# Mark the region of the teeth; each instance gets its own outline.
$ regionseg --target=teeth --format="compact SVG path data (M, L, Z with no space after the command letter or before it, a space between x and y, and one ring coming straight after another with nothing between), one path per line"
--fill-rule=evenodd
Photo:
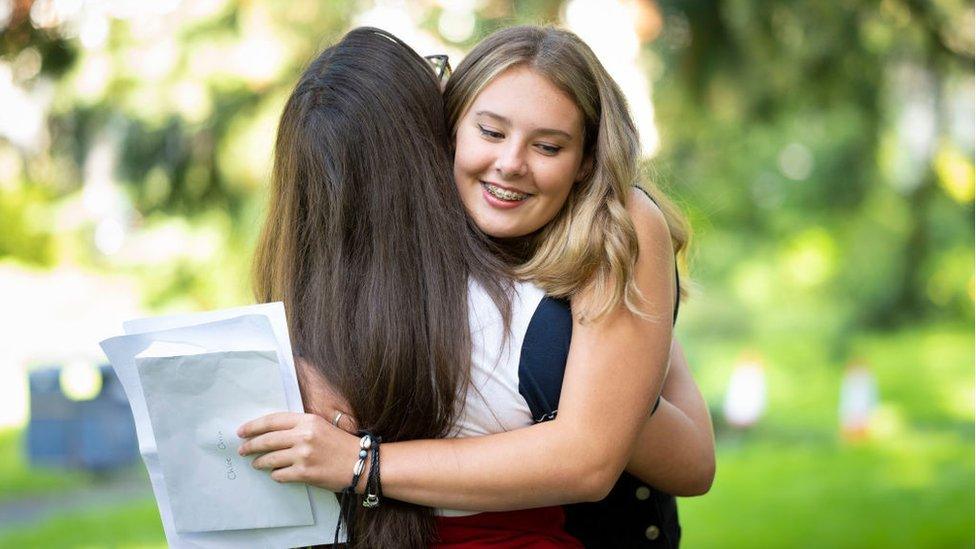
M520 201L529 197L531 195L516 192L505 189L486 183L484 183L486 190L492 195L500 199L510 201Z

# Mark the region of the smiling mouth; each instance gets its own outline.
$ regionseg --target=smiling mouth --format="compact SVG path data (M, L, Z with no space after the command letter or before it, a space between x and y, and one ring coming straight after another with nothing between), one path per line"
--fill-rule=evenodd
M521 201L526 199L533 195L518 192L502 188L487 182L480 181L481 184L489 194L498 199L508 201Z

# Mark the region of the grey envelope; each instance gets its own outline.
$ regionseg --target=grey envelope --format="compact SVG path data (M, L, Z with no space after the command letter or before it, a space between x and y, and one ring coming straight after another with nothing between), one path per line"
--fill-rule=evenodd
M231 351L172 357L137 358L136 363L144 392L177 532L195 532L309 525L314 522L308 491L304 484L276 483L266 471L253 470L250 458L241 457L236 451L241 441L236 435L237 426L268 413L288 410L275 351Z

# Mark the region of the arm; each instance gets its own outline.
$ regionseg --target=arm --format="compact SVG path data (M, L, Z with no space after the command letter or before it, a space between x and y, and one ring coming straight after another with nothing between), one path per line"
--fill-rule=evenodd
M687 497L707 493L714 478L715 470L714 438L710 416L705 402L689 371L687 361L680 344L674 339L671 350L670 367L663 386L661 401L653 416L646 421L638 435L634 451L626 470L649 484L669 494ZM296 367L307 411L332 422L337 412L342 412L337 426L353 435L358 429L356 419L347 413L349 405L310 363L296 356Z
M582 323L574 317L573 337L560 399L560 412L555 420L512 432L471 439L403 442L384 448L383 479L384 493L392 497L423 504L465 509L498 510L602 499L610 489L628 460L639 428L662 382L671 338L671 305L674 299L673 258L668 230L660 211L648 199L634 197L629 208L638 232L640 250L635 279L646 300L645 308L651 319L640 318L621 307L597 323Z
M671 305L674 300L674 265L669 232L660 210L642 195L635 195L627 208L637 229L639 252L634 279L646 300L643 304L647 319L636 315L621 306L597 322L582 323L574 317L573 337L560 400L560 414L555 420L515 431L476 438L396 442L382 445L382 483L385 496L424 505L473 510L505 510L604 498L625 466L653 396L659 392L667 362L671 335ZM272 475L275 480L309 482L333 490L346 486L358 450L357 439L313 415L275 414L245 424L239 434L253 438L242 446L242 453L270 452L254 461L256 467L276 469Z
M646 421L638 436L635 450L627 466L627 471L653 486L672 495L683 496L702 495L710 489L715 472L715 458L714 439L711 421L706 404L690 373L686 359L680 345L676 340L672 347L670 368L662 390L662 399L655 414Z

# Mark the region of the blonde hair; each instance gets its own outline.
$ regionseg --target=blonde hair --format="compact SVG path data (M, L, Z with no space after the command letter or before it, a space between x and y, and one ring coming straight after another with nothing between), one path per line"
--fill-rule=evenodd
M460 64L445 88L446 107L452 132L480 92L499 74L515 66L527 66L549 80L574 100L583 117L584 135L584 159L590 166L585 178L574 184L566 203L558 215L541 230L527 259L513 269L519 279L532 281L551 296L574 298L584 289L593 288L592 299L585 303L574 303L574 307L585 319L598 319L622 303L635 314L642 314L638 305L643 299L633 278L638 251L637 236L625 205L632 186L638 184L639 137L622 92L588 46L573 33L553 27L517 26L495 32L477 45ZM671 232L672 244L676 254L683 255L690 236L687 223L676 207L659 191L644 185L663 213Z

